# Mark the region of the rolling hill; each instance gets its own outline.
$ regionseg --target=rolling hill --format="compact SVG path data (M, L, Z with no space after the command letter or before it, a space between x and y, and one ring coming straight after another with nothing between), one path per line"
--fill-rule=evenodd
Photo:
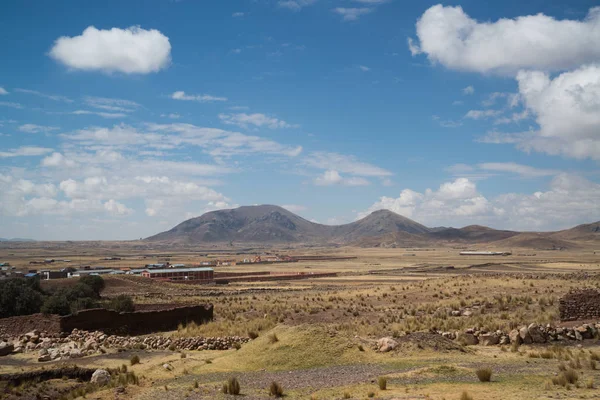
M272 205L259 205L257 206L245 206L234 209L213 211L185 221L169 230L150 237L144 240L151 242L163 242L185 244L214 243L263 244L282 244L286 243L309 244L324 244L353 245L363 247L420 247L458 243L469 244L491 244L504 247L562 248L577 247L572 241L600 241L600 223L582 225L564 231L539 233L498 230L483 226L473 225L460 228L449 228L445 227L429 228L410 219L387 210L376 211L361 219L348 224L333 226L320 224L309 221L281 207Z

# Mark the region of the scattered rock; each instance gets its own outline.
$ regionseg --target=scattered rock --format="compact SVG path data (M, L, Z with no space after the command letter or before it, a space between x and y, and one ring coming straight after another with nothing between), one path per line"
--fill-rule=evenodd
M395 340L389 337L386 337L379 339L377 343L377 350L380 352L388 352L396 348L398 344Z
M102 369L97 369L92 375L91 379L91 383L98 384L96 385L102 386L106 385L111 382L110 381L110 375L106 370Z
M11 354L14 350L14 346L15 345L4 342L0 342L0 356L5 356Z

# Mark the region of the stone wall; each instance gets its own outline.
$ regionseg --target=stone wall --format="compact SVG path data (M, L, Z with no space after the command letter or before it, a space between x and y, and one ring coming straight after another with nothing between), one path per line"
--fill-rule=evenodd
M561 321L569 321L578 320L595 319L600 317L600 291L593 289L583 289L569 292L559 300L559 309Z
M185 324L193 322L200 324L213 320L213 304L206 305L190 306L154 311L140 311L124 313L103 309L96 309L86 310L60 318L60 329L64 332L70 332L74 329L91 331L100 330L109 334L125 334L136 335L162 331L175 330L179 324Z

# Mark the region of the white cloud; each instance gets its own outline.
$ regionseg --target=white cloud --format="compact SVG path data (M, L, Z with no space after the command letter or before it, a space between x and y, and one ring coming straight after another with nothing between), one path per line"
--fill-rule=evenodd
M34 95L41 97L50 99L54 101L60 101L64 102L71 103L74 101L67 97L59 95L52 95L44 93L34 90L24 89L18 88L14 90L17 92Z
M475 90L473 86L470 85L462 89L463 94L467 95L471 95L474 94Z
M206 102L210 102L221 101L219 102L227 101L227 97L218 97L210 95L205 94L199 95L186 95L184 91L177 91L171 94L170 98L177 100L191 101Z
M587 223L600 219L600 207L597 200L600 195L600 185L575 175L559 174L551 181L549 191L527 194L507 193L488 199L477 190L475 183L465 178L459 178L454 181L442 184L438 190L428 189L421 193L408 189L403 190L398 198L382 197L367 210L358 214L359 218L379 209L388 209L430 226L463 226L471 224L487 224L496 228L522 230L547 230L568 228L581 223Z
M134 212L132 209L128 208L123 204L116 201L112 199L110 199L104 203L104 207L109 214L116 215L128 215Z
M326 170L323 174L314 179L314 184L320 186L340 185L349 186L362 186L369 185L369 181L364 178L360 177L350 177L346 178L341 176L338 171L332 170Z
M371 69L368 67L363 65L359 65L358 67L361 71L366 72L370 71Z
M518 17L514 19L501 19L495 22L479 22L469 17L461 7L435 5L424 12L417 22L416 28L419 44L409 42L409 49L413 55L420 53L426 54L431 62L438 63L453 69L481 72L514 73L522 69L535 69L555 71L577 67L583 64L596 61L600 58L600 7L591 8L585 20L558 20L542 14Z
M573 71L563 73L551 79L547 73L533 71L529 72L522 71L517 76L519 91L527 109L534 115L539 126L539 130L522 141L519 145L520 149L545 152L549 154L560 155L581 159L585 158L600 159L600 65L587 65Z
M373 10L373 8L362 7L360 8L352 8L338 7L331 10L335 13L342 16L343 21L354 21L359 19L363 15L370 14Z
M353 0L354 2L358 2L358 3L374 5L383 4L388 2L391 0Z
M18 127L19 131L29 133L38 133L42 132L46 133L60 129L57 127L48 126L44 126L33 124L25 124Z
M146 30L135 26L125 29L113 28L109 30L100 30L90 25L80 36L71 37L63 36L56 40L49 54L53 58L69 68L88 71L119 72L127 74L144 74L156 72L169 66L171 59L170 55L171 49L169 38L156 29Z
M481 102L484 106L489 107L494 105L498 99L506 99L507 107L513 108L519 105L521 101L520 95L517 93L495 92L488 95L487 99Z
M55 152L48 156L42 160L41 165L45 167L59 167L68 168L75 167L77 164L72 160L66 159L61 153Z
M92 107L114 112L132 112L141 106L137 103L133 101L121 99L98 97L90 96L86 96L84 100L86 104Z
M243 12L234 12L232 15L232 17L237 18L242 17L246 14Z
M509 162L504 163L483 163L478 165L479 168L483 170L514 173L527 178L531 178L549 176L553 176L558 175L560 171L548 169L542 169L520 164Z
M40 147L36 146L20 146L22 147L12 149L5 151L0 151L0 158L7 158L25 156L40 156L52 152L51 148Z
M17 109L21 109L25 108L19 103L13 102L2 102L4 101L0 102L0 106L10 107L13 108Z
M100 116L100 117L109 119L116 118L122 118L127 116L127 114L123 113L119 113L101 112L85 110L75 110L77 111L70 112L67 114L80 115L95 115Z
M4 89L4 88L0 86L0 95L7 95L9 92Z
M279 0L278 3L279 7L286 8L293 11L298 11L300 10L304 7L314 4L317 0Z
M304 164L310 167L337 172L346 173L353 175L365 177L388 177L393 175L391 172L371 164L359 161L353 156L344 155L330 152L312 152L303 161Z
M299 126L290 124L285 121L259 113L247 114L248 113L226 114L222 113L218 115L220 120L226 124L236 125L247 129L249 125L253 125L257 127L267 127L271 129L292 128L298 127Z
M487 110L469 110L465 116L465 118L476 119L474 120L484 119L492 117L497 116L503 112L500 110L493 110L489 109Z

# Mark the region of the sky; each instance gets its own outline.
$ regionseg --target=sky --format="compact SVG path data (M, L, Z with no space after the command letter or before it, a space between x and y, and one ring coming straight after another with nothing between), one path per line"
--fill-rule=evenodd
M145 238L208 211L257 204L277 204L312 221L327 224L349 223L383 207L429 226L487 225L495 228L534 231L557 230L600 220L600 6L593 0L478 1L410 2L395 0L283 0L29 1L2 1L0 18L0 237L45 240L121 240Z

